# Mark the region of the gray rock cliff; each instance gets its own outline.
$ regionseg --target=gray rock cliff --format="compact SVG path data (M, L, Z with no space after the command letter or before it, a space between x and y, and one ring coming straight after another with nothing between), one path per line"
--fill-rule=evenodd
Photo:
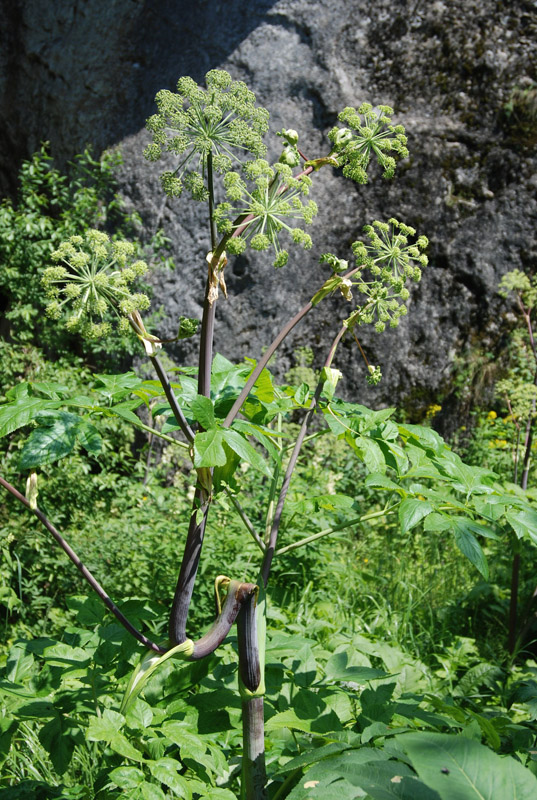
M167 311L160 333L173 336L176 315L199 316L209 238L200 224L200 209L184 199L164 200L157 177L162 165L145 162L141 153L149 138L143 123L154 110L153 96L160 88L173 88L178 77L187 73L200 82L208 69L222 67L247 83L271 114L271 132L290 126L301 133L301 149L315 157L326 152L326 135L342 107L366 101L394 106L394 119L408 129L410 158L400 163L392 182L378 177L366 186L355 186L330 169L320 171L313 197L321 204L313 251L293 251L287 268L275 272L267 255L240 257L226 268L230 300L219 302L215 348L228 357L257 356L291 314L307 301L326 275L317 258L327 249L349 259L349 245L368 221L396 216L430 237L430 265L410 298L409 313L397 330L378 335L365 329L361 338L372 363L381 364L385 380L377 387L368 387L358 350L351 338L343 344L336 363L344 374L343 390L347 397L373 405L402 402L418 416L437 393L448 391L453 375L473 346L498 349L507 310L496 291L501 274L514 268L533 270L536 256L537 122L537 3L490 0L345 0L228 0L163 0L76 0L61 4L22 0L3 5L0 48L1 190L12 191L18 163L47 138L61 163L91 141L98 150L119 145L125 158L120 182L126 202L139 210L149 233L161 224L172 241L177 270L158 277L156 291ZM344 309L344 301L328 301L314 311L285 347L278 366L282 372L291 365L293 347L311 343L319 363ZM191 358L187 344L173 355ZM272 155L276 155L279 141L272 137Z

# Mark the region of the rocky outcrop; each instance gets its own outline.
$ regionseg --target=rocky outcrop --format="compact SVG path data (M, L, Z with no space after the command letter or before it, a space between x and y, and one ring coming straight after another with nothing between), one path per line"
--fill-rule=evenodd
M371 361L382 365L385 380L376 388L367 387L357 348L351 339L344 343L336 365L344 372L344 393L358 401L373 404L402 402L418 416L432 398L447 390L464 354L473 346L498 348L506 309L495 292L501 274L514 268L532 270L536 255L537 185L536 59L537 13L534 2L507 3L496 0L346 0L218 1L75 0L69 4L45 4L27 0L6 9L0 60L0 94L5 122L2 134L4 189L12 186L18 160L47 138L61 161L91 142L99 149L120 144L125 162L120 181L127 202L138 209L149 232L161 224L172 241L177 270L158 277L156 292L167 312L161 333L171 335L177 314L199 315L208 240L199 211L185 199L166 201L160 191L157 166L145 162L141 154L148 137L143 128L158 88L171 88L182 73L201 81L208 68L223 67L247 82L271 113L271 131L291 126L301 132L301 145L310 157L326 151L326 134L342 107L367 101L392 105L409 136L410 157L400 164L392 183L377 178L366 187L354 186L334 172L321 171L314 196L321 206L313 251L295 253L284 271L274 271L266 257L242 256L227 268L230 299L219 304L216 348L229 357L259 354L286 319L306 301L325 275L316 258L328 249L345 258L365 222L396 216L430 237L430 266L410 299L410 314L396 331L362 333ZM344 303L330 301L315 311L287 346L279 363L282 371L290 365L293 347L311 343L319 361ZM191 356L186 347L175 355Z

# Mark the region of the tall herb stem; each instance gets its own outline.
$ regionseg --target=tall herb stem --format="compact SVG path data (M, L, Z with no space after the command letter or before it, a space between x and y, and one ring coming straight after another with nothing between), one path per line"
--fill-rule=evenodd
M239 672L242 700L243 744L242 778L241 787L241 800L266 800L266 779L264 733L264 703L263 696L254 696L260 687L262 675L256 619L256 596L252 593L242 604L237 619L237 628L239 659Z
M318 383L309 408L304 418L292 453L288 463L275 512L261 569L261 576L266 588L272 562L275 552L276 544L284 506L292 476L310 423L315 411L324 384L321 377ZM338 345L347 329L344 325L335 338L325 362L324 367L330 367Z

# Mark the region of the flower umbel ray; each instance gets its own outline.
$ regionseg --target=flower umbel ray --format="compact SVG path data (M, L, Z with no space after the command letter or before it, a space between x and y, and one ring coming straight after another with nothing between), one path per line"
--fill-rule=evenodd
M282 231L286 231L294 243L300 244L305 249L310 249L312 245L311 237L300 227L292 227L287 220L300 220L310 225L317 212L317 205L312 201L304 203L301 196L308 193L312 181L306 173L294 178L290 167L286 164L279 162L271 166L264 160L258 159L243 166L247 176L256 183L256 187L250 191L238 173L230 171L224 181L230 202L219 204L214 217L220 233L231 235L227 247L229 253L238 254L244 251L248 241L254 250L264 250L273 247L276 253L275 266L280 267L287 263L288 253L280 245L279 236Z

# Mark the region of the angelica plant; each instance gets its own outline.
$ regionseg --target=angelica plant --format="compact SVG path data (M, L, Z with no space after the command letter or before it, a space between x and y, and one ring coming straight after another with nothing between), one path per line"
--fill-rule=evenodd
M121 623L149 649L128 688L122 708L126 710L159 664L172 657L196 661L214 652L237 620L240 689L243 715L244 742L241 793L248 800L267 798L263 729L265 592L268 586L290 482L313 416L323 413L332 431L347 438L358 454L365 448L362 422L352 421L357 410L337 405L334 394L340 372L332 365L343 337L352 335L364 357L366 381L375 385L381 378L380 366L370 365L355 330L372 323L378 333L397 325L411 296L408 284L420 281L428 239L397 219L365 226L365 240L352 244L353 265L341 254L325 253L317 257L332 273L286 324L252 367L230 367L225 403L217 403L212 385L214 322L219 295L226 292L225 273L229 258L247 251L271 251L276 269L315 250L311 233L319 205L308 196L314 190L316 173L325 166L341 168L344 176L362 185L367 182L369 165L375 158L387 179L393 177L397 158L408 155L403 127L391 124L392 109L364 104L357 110L347 107L338 118L348 127L332 129L326 152L310 160L299 149L299 134L290 128L280 131L283 147L275 163L268 163L263 138L268 129L268 112L256 104L254 93L220 69L208 72L204 89L189 78L179 79L176 92L164 90L156 95L157 112L146 123L153 140L145 149L145 157L155 162L165 157L167 166L161 174L161 187L171 199L187 192L207 208L207 276L201 321L180 317L178 339L200 333L197 385L172 382L157 355L164 342L150 330L142 315L149 305L146 296L133 290L136 279L146 272L145 262L131 260L134 250L128 242L109 240L105 233L93 230L62 243L53 255L54 264L45 269L42 282L49 299L48 314L84 337L110 336L112 327L103 317L110 310L123 331L128 326L140 340L160 382L160 391L140 383L135 395L148 403L161 393L179 439L145 425L122 403L106 409L167 440L176 442L190 459L196 482L188 528L169 617L167 641L153 642L143 635L122 614L53 525L36 506L36 479L31 480L32 496L29 500L3 479L0 483L38 516ZM198 639L189 636L188 619L211 505L218 493L225 493L262 554L256 581L242 582L232 577L216 575L217 616L210 630ZM286 337L324 298L336 292L342 296L341 318L326 353L318 384L293 395L274 387L265 366ZM244 461L268 478L268 496L261 528L248 518L238 499L237 468ZM295 409L304 415L298 436L286 462L277 429L282 413ZM44 443L30 436L28 462L34 467L61 457ZM74 425L70 441L75 442L78 416L69 413L61 419L65 430ZM91 415L105 410L85 404L84 398L72 401ZM271 467L259 450L259 442L273 461ZM47 407L54 414L62 401Z

